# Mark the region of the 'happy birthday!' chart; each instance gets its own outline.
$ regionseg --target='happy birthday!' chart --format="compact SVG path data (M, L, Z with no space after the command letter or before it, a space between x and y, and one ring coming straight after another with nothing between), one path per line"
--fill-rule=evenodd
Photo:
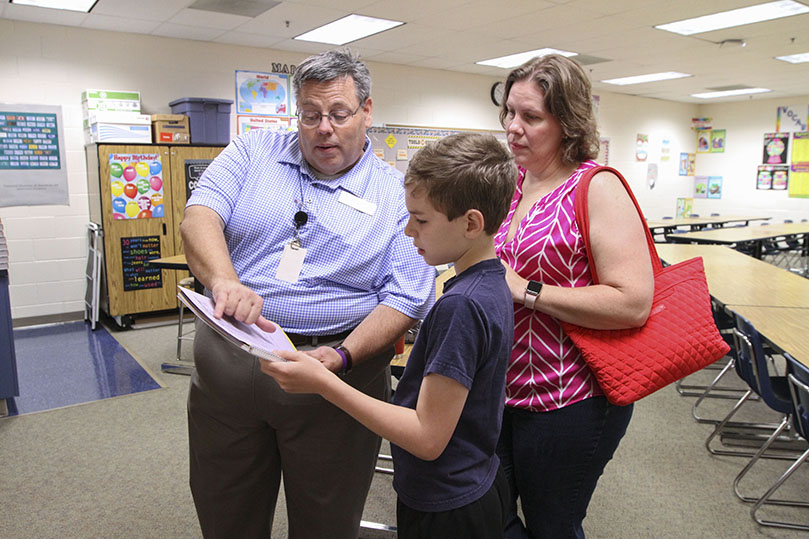
M165 216L163 189L163 169L161 155L157 153L137 154L118 154L114 153L109 155L110 185L112 197L113 219L134 219L161 218Z

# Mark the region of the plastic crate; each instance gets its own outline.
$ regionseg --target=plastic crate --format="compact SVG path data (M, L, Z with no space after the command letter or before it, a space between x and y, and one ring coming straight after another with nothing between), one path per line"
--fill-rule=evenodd
M230 112L233 101L222 99L186 97L169 102L173 114L186 114L189 118L190 135L192 144L228 144L230 140Z

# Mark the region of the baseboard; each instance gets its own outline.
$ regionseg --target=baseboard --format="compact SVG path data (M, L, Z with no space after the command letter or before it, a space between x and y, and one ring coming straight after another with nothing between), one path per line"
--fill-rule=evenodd
M83 310L78 312L62 313L57 314L18 318L12 319L12 324L13 328L52 324L79 321L84 320L84 314Z

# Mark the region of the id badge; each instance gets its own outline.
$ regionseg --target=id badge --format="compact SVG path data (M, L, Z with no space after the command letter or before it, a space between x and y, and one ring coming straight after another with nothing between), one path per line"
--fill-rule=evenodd
M298 281L306 253L306 249L300 246L297 241L292 241L285 246L276 274L277 279L287 282L294 283Z

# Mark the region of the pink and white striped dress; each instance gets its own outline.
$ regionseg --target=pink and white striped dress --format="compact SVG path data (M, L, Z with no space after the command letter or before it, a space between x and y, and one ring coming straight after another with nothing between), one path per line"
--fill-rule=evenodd
M598 164L593 161L586 161L561 185L535 203L518 226L513 240L506 242L511 221L522 195L524 171L519 179L508 215L495 236L496 254L523 278L561 287L580 287L592 284L588 261L574 215L574 197L580 176L585 171ZM514 303L515 339L506 377L506 405L532 411L551 411L597 395L603 394L595 378L576 347L564 332L558 320L548 315Z

